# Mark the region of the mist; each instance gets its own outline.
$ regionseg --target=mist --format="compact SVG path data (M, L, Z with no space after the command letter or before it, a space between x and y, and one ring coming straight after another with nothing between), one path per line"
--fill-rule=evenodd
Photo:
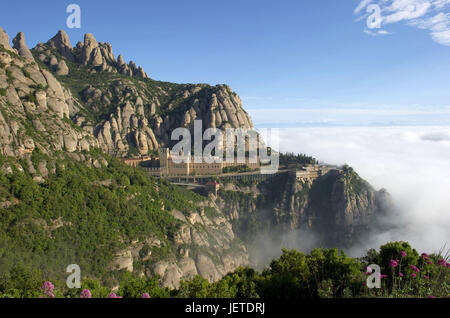
M317 236L306 228L295 229L297 230L286 231L282 231L275 229L271 230L267 230L257 234L250 244L249 250L248 248L250 265L258 270L262 270L268 266L272 260L277 259L282 253L282 249L295 249L304 252L308 252L319 246L320 242Z
M356 246L345 252L353 256L360 256L369 248L377 248L390 241L407 241L420 252L437 252L445 246L450 246L450 127L414 127L335 127L289 128L279 130L279 151L302 153L314 156L321 161L337 165L348 164L377 189L386 188L391 195L398 212L383 221L398 227L393 231L371 233L370 238L362 245ZM302 248L308 247L316 241L313 237L295 241L295 232L289 242L290 246Z

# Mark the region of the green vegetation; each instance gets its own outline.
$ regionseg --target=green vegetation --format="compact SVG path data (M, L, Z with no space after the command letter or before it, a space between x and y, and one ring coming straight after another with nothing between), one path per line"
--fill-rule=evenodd
M24 68L22 68L22 71L25 77L30 78L31 76L31 74Z
M0 96L6 96L6 94L7 90L4 88L0 88Z
M246 165L241 165L237 166L232 166L223 168L223 173L240 173L251 172L255 170L250 168Z
M150 234L160 239L163 246L167 246L169 253L171 247L169 239L176 230L179 222L167 212L176 209L186 214L197 209L196 203L203 198L187 190L179 189L164 181L151 178L144 171L129 167L109 157L109 166L101 169L89 168L83 163L62 156L55 164L57 172L49 176L44 184L36 184L29 173L20 173L15 167L14 160L0 156L0 166L8 162L14 171L11 175L0 175L0 202L8 207L1 209L0 228L0 273L6 273L18 264L23 263L45 272L52 277L58 278L65 273L61 269L70 264L80 264L86 275L107 280L113 275L108 268L112 255L134 239L144 239ZM31 157L35 165L44 160L49 163L52 159L36 150ZM98 181L109 181L107 187ZM90 154L95 157L99 154L95 151Z
M441 253L429 255L424 253L420 255L405 242L391 242L381 247L379 251L369 250L365 256L360 259L352 258L336 249L326 249L318 248L307 254L292 250L283 250L283 254L260 273L249 267L240 267L217 282L211 283L199 276L190 281L181 281L179 289L171 290L159 287L158 277L148 278L140 278L130 273L123 274L120 278L120 287L117 294L125 298L141 298L146 292L152 298L176 297L181 298L259 298L283 300L325 298L366 298L381 297L385 298L440 297L450 297L450 266L448 257ZM15 297L19 298L40 297L42 284L51 277L41 272L22 266L14 267L8 274L0 275L0 297ZM56 281L55 297L60 298L66 297L78 298L82 290L89 289L94 298L106 298L111 291L95 279L88 278L83 280L81 289L68 290L61 281ZM369 289L365 283L371 279L368 265L379 264L382 269L380 288Z
M141 79L117 73L103 72L91 72L92 68L69 61L64 59L69 69L70 76L57 76L58 80L71 90L74 97L77 97L83 103L83 91L89 86L100 89L105 92L109 90L113 96L111 100L111 107L104 106L100 108L90 109L83 112L83 115L87 118L96 121L107 119L111 113L115 112L118 99L116 89L118 81L122 82L125 88L130 93L129 87L133 85L139 90L141 94L147 95L150 101L156 95L161 105L156 111L160 115L168 113L182 111L178 108L186 100L182 98L182 94L190 85L179 84L157 81L150 79ZM58 60L63 58L56 49L48 48ZM42 68L49 69L44 63L39 61L38 62ZM194 98L184 104L189 105L189 102L193 102ZM134 101L135 95L128 98ZM145 107L150 107L150 105L145 105Z
M347 165L346 164L343 168L343 172L342 177L344 181L345 186L349 193L355 196L362 193L368 189L372 189L371 185L366 181L361 178L354 170L354 169Z
M33 92L31 92L25 96L24 99L29 102L32 103L36 104L37 102L35 95Z
M1 43L0 45L0 52L6 53L10 55L10 56L14 58L23 59L23 58L19 56L19 55L12 51L6 50L6 49Z
M14 80L14 78L11 71L8 69L6 69L7 82L8 84L12 84Z
M34 84L36 85L31 85L30 88L35 89L37 91L44 91L48 89L48 85L45 86L41 84Z
M318 160L310 156L309 156L302 154L287 153L283 154L284 153L280 153L280 165L286 166L291 164L300 166L307 165L313 165L318 164Z

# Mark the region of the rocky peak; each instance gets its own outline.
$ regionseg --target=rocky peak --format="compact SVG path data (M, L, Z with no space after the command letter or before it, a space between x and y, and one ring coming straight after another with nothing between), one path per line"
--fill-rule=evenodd
M4 31L4 29L0 27L0 45L4 45L2 46L7 50L11 51L13 50L10 44L9 38L8 34Z
M15 51L11 48L12 52L16 51L21 55L0 52L0 88L2 92L0 96L0 154L13 157L28 157L36 148L45 154L51 154L57 151L65 150L69 153L86 150L99 145L94 137L69 123L70 110L74 108L74 101L69 90L62 85L51 72L36 63L29 63L35 61L25 42L24 33L20 33L13 39ZM59 64L56 58L48 60L44 53L49 48L42 44L36 52L39 60L49 65L53 63L56 71L64 73L64 60L60 59ZM0 32L3 46L8 43L8 37L4 32Z
M118 60L117 62L118 66L122 66L126 64L124 60L122 55L121 54L118 56Z
M61 119L70 119L93 139L93 144L98 146L108 153L120 157L138 154L146 155L151 150L169 146L172 129L180 127L193 128L194 120L201 119L204 123L203 128L252 128L253 124L247 113L243 110L242 103L238 96L226 85L211 86L204 84L195 85L171 84L148 81L134 81L116 73L141 79L147 78L145 71L133 61L126 62L122 55L115 59L111 44L97 41L92 34L86 34L83 42L79 42L75 49L70 45L70 41L65 31L60 31L46 43L39 43L32 51L38 63L34 66L25 64L24 59L15 58L14 54L0 53L0 65L5 65L5 70L0 69L0 88L6 89L6 96L0 96L0 103L7 102L39 116L49 108ZM56 135L59 140L50 142L57 149L65 148L71 151L87 147L79 140L84 136L80 134L73 138ZM27 50L23 34L19 34L14 41L17 50ZM0 38L6 48L9 44L9 36L5 33L0 31ZM42 130L51 131L44 127L48 122L40 123L35 119L37 127ZM97 77L98 72L112 73L101 76L94 81L87 81ZM12 139L4 140L0 145L11 143ZM12 138L16 138L14 133L4 133ZM6 76L6 69L11 76ZM0 126L0 139L2 133Z
M32 54L27 45L25 40L25 36L23 32L19 32L13 40L14 48L15 49L17 50L19 55L27 59L33 60L34 59Z
M53 48L57 49L58 52L63 56L67 58L72 61L74 59L72 51L72 46L70 42L69 38L67 34L64 30L59 30L57 34L51 39L46 44Z
M71 46L70 41L66 33L61 30L50 40L46 44L53 48L56 48L61 55L71 61L75 61L86 66L91 67L96 71L102 71L116 73L120 73L129 76L133 76L144 79L148 77L144 70L131 61L128 65L120 54L117 61L114 55L112 46L110 43L98 42L92 33L85 34L83 42L78 42L75 51Z
M88 65L99 66L102 64L103 60L101 53L101 52L98 47L98 43L94 36L90 33L84 35L84 44L82 50L81 61L84 65Z

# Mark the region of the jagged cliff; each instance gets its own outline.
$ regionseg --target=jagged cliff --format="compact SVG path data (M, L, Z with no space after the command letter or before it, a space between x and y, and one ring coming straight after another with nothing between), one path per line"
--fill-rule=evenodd
M19 157L26 156L32 153L35 147L46 153L64 150L71 152L89 150L92 146L97 147L99 143L94 136L74 125L69 118L70 110L76 102L72 97L70 90L63 86L50 71L39 66L35 61L30 51L25 44L23 34L19 34L14 40L16 50L10 46L8 36L0 29L0 150L1 154L8 156Z
M314 238L314 243L323 246L348 248L364 238L368 231L375 226L378 219L391 211L393 207L390 196L384 189L377 191L357 174L351 167L346 166L339 169L333 169L317 179L298 179L293 175L286 172L269 181L255 182L253 184L225 183L215 202L232 222L235 233L246 242L247 246L252 246L256 240L267 240L267 245L281 249L285 243L282 239L294 232L305 237ZM253 250L249 247L250 255Z
M133 62L126 64L121 55L116 59L109 43L98 43L92 34L86 34L84 42L72 47L66 33L61 31L46 43L40 43L30 51L26 43L24 34L20 33L13 39L14 49L10 45L8 36L1 28L0 85L2 92L0 102L5 111L12 113L20 112L22 116L39 117L33 121L34 128L40 132L53 131L52 141L45 144L46 151L63 149L72 152L86 149L92 146L99 147L109 154L125 157L131 155L145 154L171 143L170 136L172 130L179 127L192 128L194 120L203 120L203 129L232 127L239 128L253 128L252 120L244 110L240 98L226 85L211 86L206 84L192 85L183 85L160 82L149 79L144 70ZM0 122L5 132L1 134L2 140L2 153L8 155L19 155L21 151L9 144L13 138L23 144L29 137L25 128L23 136L17 136L18 127L24 127L20 121L9 122L4 117ZM67 127L61 135L51 118L55 114L59 119L56 123L65 122Z

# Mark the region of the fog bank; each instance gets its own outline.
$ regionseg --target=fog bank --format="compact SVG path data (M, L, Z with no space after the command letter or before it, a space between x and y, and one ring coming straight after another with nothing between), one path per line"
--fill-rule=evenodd
M371 235L371 239L363 246L356 247L348 252L358 257L366 249L372 247L377 248L388 241L397 240L407 241L420 251L437 252L446 244L450 245L450 127L410 127L324 127L279 129L280 140L279 145L281 151L299 152L314 156L320 160L332 164L342 165L346 163L354 167L357 172L377 189L386 188L391 194L396 205L399 209L400 213L387 221L400 227L397 230Z

